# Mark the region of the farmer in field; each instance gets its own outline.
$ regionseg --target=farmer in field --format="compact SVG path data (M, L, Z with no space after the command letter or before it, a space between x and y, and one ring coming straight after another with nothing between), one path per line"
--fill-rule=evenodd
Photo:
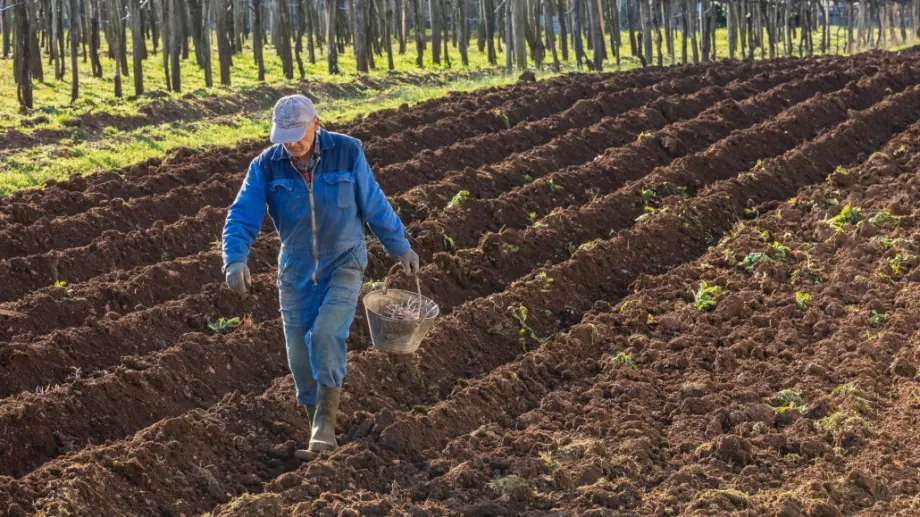
M297 403L305 406L313 427L307 450L297 450L298 458L307 459L336 447L335 426L346 365L347 341L367 263L364 226L365 222L390 254L398 257L407 273L417 273L420 258L411 248L403 225L374 178L359 140L323 129L311 100L301 94L281 98L273 108L272 145L253 160L238 195L228 211L222 238L224 270L228 287L243 295L250 285L250 272L246 263L250 247L259 232L267 208L281 242L278 271L279 296L289 364L296 387Z

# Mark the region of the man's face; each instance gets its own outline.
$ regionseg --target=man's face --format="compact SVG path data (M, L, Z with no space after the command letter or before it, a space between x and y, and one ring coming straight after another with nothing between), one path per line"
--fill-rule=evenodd
M316 132L318 129L320 123L319 118L315 118L308 126L305 134L299 141L290 143L283 143L284 147L291 156L298 158L305 156L312 148Z

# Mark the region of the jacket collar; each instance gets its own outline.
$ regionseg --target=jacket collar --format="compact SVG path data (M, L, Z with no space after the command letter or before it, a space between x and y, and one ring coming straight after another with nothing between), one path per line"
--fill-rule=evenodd
M318 132L320 151L321 153L334 147L334 140L331 134L323 128L320 128ZM282 144L276 144L272 146L269 155L269 159L272 160L277 161L289 159L289 155Z

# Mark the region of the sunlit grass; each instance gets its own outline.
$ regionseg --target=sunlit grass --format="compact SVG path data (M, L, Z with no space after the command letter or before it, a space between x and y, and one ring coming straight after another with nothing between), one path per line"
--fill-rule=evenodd
M97 171L125 167L155 157L161 157L171 150L180 147L202 149L214 146L232 146L244 141L265 139L270 129L269 111L259 111L246 116L235 115L198 121L180 121L141 128L131 132L107 131L101 139L71 145L51 144L24 150L0 160L0 196L18 189L38 186L50 179L62 180L73 174L90 174ZM464 91L506 84L515 79L500 75L489 75L472 79L457 80L445 85L400 85L356 98L321 99L316 105L324 121L340 123L379 109L395 108L405 103L411 104L443 96L449 91Z

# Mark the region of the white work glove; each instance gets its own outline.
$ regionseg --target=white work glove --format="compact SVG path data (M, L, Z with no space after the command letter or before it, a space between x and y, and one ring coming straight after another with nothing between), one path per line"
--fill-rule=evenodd
M417 274L419 269L419 257L411 248L398 257L400 262L401 263L406 274Z
M251 286L251 281L249 269L245 262L237 261L228 265L226 269L226 283L230 289L240 294L244 294L247 292L247 288Z

